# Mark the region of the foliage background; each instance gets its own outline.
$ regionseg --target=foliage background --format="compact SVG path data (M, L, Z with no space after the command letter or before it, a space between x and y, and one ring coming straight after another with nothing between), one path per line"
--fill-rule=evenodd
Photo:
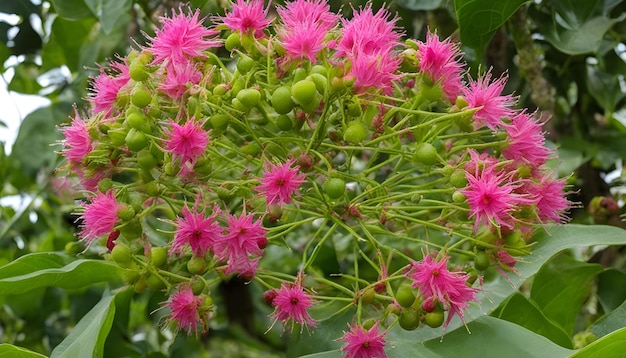
M462 328L448 334L440 345L437 331L390 332L396 356L418 351L425 356L443 356L462 345L469 356L488 356L506 352L510 356L552 352L551 356L590 356L602 350L608 357L624 348L626 306L625 233L616 227L624 227L622 162L626 155L626 44L626 0L546 0L533 2L520 0L398 0L386 2L391 11L399 14L407 38L423 39L428 28L462 41L465 58L475 72L492 68L494 75L509 74L508 91L520 95L520 105L537 109L549 116L545 127L559 154L559 174L568 175L576 208L572 209L573 224L548 230L541 238L529 263L519 267L525 280L512 276L518 291L505 281L484 288L486 299L469 323L470 335ZM0 72L10 91L44 96L52 102L24 118L9 156L0 145L0 199L17 196L27 204L19 209L4 204L0 210L0 353L28 356L176 356L294 356L328 350L318 356L335 356L339 344L323 332L338 332L345 328L345 317L332 316L333 307L319 307L318 317L329 317L314 336L302 335L302 345L275 331L265 334L270 309L262 303L258 289L234 282L222 285L221 293L225 303L237 296L239 309L216 319L210 336L197 339L154 329L159 322L159 303L165 299L159 293L147 292L138 295L123 289L116 270L104 262L76 256L72 249L74 225L72 193L53 176L59 157L50 145L62 137L56 127L67 120L73 103L83 107L89 77L117 53L122 55L145 38L141 33L153 34L158 17L181 5L175 0L15 0L0 2L0 13L18 15L17 25L0 20ZM222 13L229 4L224 0L193 0L190 6L202 9L202 14ZM346 15L366 1L330 1L333 9ZM275 258L287 267L294 265L286 258ZM579 351L573 351L588 344L595 337L601 339ZM374 8L382 7L383 1L374 0Z

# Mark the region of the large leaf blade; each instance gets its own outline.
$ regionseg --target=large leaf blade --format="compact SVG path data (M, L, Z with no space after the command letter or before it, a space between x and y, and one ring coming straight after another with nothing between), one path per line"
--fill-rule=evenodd
M2 343L0 346L0 357L23 358L46 358L46 356L36 352L34 352L22 347L16 346L6 343Z

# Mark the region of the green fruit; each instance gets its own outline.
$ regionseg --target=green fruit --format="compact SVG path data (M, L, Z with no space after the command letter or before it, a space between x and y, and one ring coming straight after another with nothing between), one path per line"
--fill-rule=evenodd
M247 56L242 54L238 60L236 65L237 69L240 73L245 74L252 70L255 64L255 61L251 58Z
M131 128L125 138L125 142L128 148L129 149L134 152L137 152L145 148L148 142L148 139L144 133L134 128Z
M452 198L455 203L464 203L466 200L466 198L464 194L458 191L456 191L452 194Z
M205 263L203 258L201 257L194 256L189 260L187 264L187 268L188 272L195 275L202 274L204 271L206 267Z
M252 156L255 156L260 153L261 149L260 145L258 143L254 142L250 142L242 147L241 149L244 154Z
M155 274L151 274L147 277L146 282L148 287L154 290L159 290L165 287L165 283L164 283L162 278Z
M145 149L138 151L137 157L137 161L139 166L144 170L148 171L156 167L158 163L157 160L152 154L149 150Z
M115 262L120 266L126 268L131 266L132 260L132 254L131 249L126 245L121 243L117 243L111 252L111 256L114 262Z
M134 61L130 64L129 69L129 73L131 78L135 81L141 82L147 80L149 77L149 73L147 70L145 65L139 61Z
M343 139L347 142L352 144L356 144L362 142L366 138L367 134L367 129L360 121L357 120L350 122L343 135Z
M162 247L155 247L151 248L150 258L150 262L156 267L160 267L164 265L166 263L167 259L167 254L166 250Z
M404 329L409 331L414 330L419 327L420 321L420 314L419 310L412 308L405 308L401 313L399 317L399 323L400 327Z
M142 113L134 112L134 111L126 115L126 121L130 127L139 130L141 130L144 125L146 121L146 120Z
M486 270L490 265L491 261L488 254L484 251L478 251L474 259L474 266L477 270L482 271Z
M196 276L192 282L192 286L191 284L193 294L197 296L198 295L202 294L206 286L205 282L201 277L197 276Z
M317 95L317 91L315 83L311 80L305 79L295 83L291 89L291 94L295 102L303 106L312 103Z
M437 150L432 144L428 143L420 143L417 147L414 153L414 159L417 161L426 165L432 165L438 162Z
M346 105L347 112L350 117L359 117L362 113L362 108L358 98L355 97L349 101Z
M134 284L137 282L140 276L138 272L135 270L125 270L122 275L123 282L129 285Z
M261 93L257 90L252 88L248 88L242 90L238 92L236 97L239 101L242 104L248 109L255 107L259 102L261 98Z
M299 67L295 69L292 74L292 79L293 83L295 83L305 79L306 76L307 78L307 71L303 68Z
M318 92L323 94L325 92L328 85L328 81L326 77L320 74L314 73L310 75L305 78L314 82L316 86L316 88Z
M117 212L117 216L123 221L128 221L133 219L134 218L136 213L134 209L131 205L125 204L120 204L120 207Z
M238 33L231 33L227 38L225 42L225 48L229 51L231 51L241 45L241 41L240 36Z
M213 95L217 96L221 96L227 93L229 89L227 85L223 84L218 84L220 85L216 85L213 90Z
M440 327L443 324L444 320L444 312L440 310L435 310L435 311L427 313L424 316L424 321L429 327L434 328Z
M292 129L293 127L293 122L291 118L289 116L285 115L280 115L276 120L276 124L280 130L284 131L288 131Z
M67 242L64 248L65 252L71 255L73 255L77 254L83 250L84 249L84 245L82 243L78 242Z
M147 279L143 276L142 276L135 282L134 286L134 290L136 293L140 293L144 291L147 287Z
M294 103L291 97L291 88L287 86L281 86L276 89L272 94L271 98L271 102L272 106L277 113L282 114L286 114L290 112L293 108L295 104Z
M102 193L104 194L113 187L113 183L112 179L108 178L102 178L98 183L98 190Z
M403 307L409 307L415 302L416 296L410 283L403 283L398 289L395 296L396 301Z
M225 114L214 114L209 120L213 129L221 131L225 130L228 126L230 118Z
M132 92L131 97L131 103L136 106L140 108L144 108L149 105L152 100L152 95L147 91L141 88L137 88Z
M465 171L461 169L457 169L450 175L449 182L451 185L457 188L464 188L467 184L468 182L466 176Z
M343 196L346 190L346 184L344 180L340 178L328 178L324 184L324 189L329 198L333 199L337 199Z
M373 287L368 287L361 295L361 303L364 304L371 304L374 302L375 298L375 291Z
M156 197L160 195L162 191L162 184L159 184L153 180L145 185L145 191L148 196L152 197Z
M326 77L328 71L327 71L326 67L325 67L321 65L314 65L313 67L312 65L311 72L313 74L320 74L325 77Z

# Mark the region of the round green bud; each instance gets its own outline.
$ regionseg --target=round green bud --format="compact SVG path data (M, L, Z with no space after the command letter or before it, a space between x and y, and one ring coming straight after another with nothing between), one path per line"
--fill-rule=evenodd
M292 129L294 125L293 121L292 120L289 116L285 115L280 115L276 120L276 124L280 130L284 131L288 131Z
M130 247L121 243L117 243L114 247L111 252L111 256L114 262L120 266L126 268L130 267L132 262L132 253Z
M271 97L271 102L272 106L277 113L282 114L286 114L290 112L293 108L295 104L294 103L291 96L291 88L288 86L281 86L274 90Z
M248 109L255 107L259 102L261 98L261 93L256 89L252 88L248 88L242 90L237 93L236 97L239 101L242 104Z
M346 190L346 184L344 180L340 178L331 177L326 180L324 184L324 189L329 198L333 199L337 199L343 196Z
M153 290L159 290L165 287L165 283L164 283L162 278L155 274L151 274L147 277L146 282L148 287Z
M154 157L150 151L146 149L143 149L138 152L137 157L137 161L139 166L144 170L148 171L156 167L158 163L156 158Z
M188 261L187 265L187 269L189 273L196 275L202 274L206 268L206 264L205 263L204 258L195 256Z
M254 60L248 56L242 54L238 60L236 65L237 69L240 73L245 74L252 70L255 64Z
M461 169L457 169L450 175L449 182L449 183L453 186L457 188L464 188L467 184L468 182L466 176L465 171Z
M232 50L241 46L241 39L239 33L231 33L227 38L224 44L226 49L229 51L233 51Z
M125 138L125 143L130 151L137 152L145 148L148 143L148 138L143 132L138 130L132 127L127 134Z
M140 108L144 108L149 105L152 100L152 95L147 91L141 88L137 88L132 91L131 98L131 103L136 106Z
M420 314L419 310L412 308L404 308L399 317L399 323L400 327L404 329L409 331L414 330L419 327L420 321Z
M452 194L452 198L454 202L460 204L460 203L464 203L466 200L466 198L464 194L458 191L456 191Z
M150 75L146 68L146 66L142 63L140 61L136 60L131 63L129 67L129 74L131 78L135 81L140 82L142 82L148 79Z
M438 157L436 148L430 143L425 142L418 145L414 153L414 159L419 162L429 166L434 164L438 162Z
M429 327L434 328L440 327L443 324L444 320L444 312L441 310L434 310L436 311L426 313L424 316L424 321Z
M315 83L311 80L305 79L295 83L291 89L291 94L296 103L304 106L309 104L313 102L317 94L317 89Z
M474 259L474 266L477 270L482 271L486 270L490 265L491 261L489 255L484 251L478 251Z
M403 283L398 289L395 296L396 301L403 307L410 307L415 302L416 296L410 283Z
M150 262L156 267L160 267L164 265L166 263L167 259L167 253L164 247L153 247L151 248L150 257Z
M347 142L352 144L356 144L362 142L367 136L367 129L359 120L355 120L350 122L343 135L343 139Z

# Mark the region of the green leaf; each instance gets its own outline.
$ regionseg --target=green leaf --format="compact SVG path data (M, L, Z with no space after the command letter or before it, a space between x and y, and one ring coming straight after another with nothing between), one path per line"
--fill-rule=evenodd
M37 77L39 76L39 66L32 62L25 61L13 67L15 72L13 77L7 88L11 91L14 91L26 94L37 94L42 87L37 81Z
M517 292L511 296L508 300L504 302L495 317L514 323L515 323L549 339L555 343L567 348L573 348L572 341L570 335L565 332L562 327L552 321L544 314L536 303L521 293Z
M116 309L114 300L116 296L108 294L105 294L98 304L91 309L79 322L70 333L52 352L50 358L75 357L102 357L106 337L111 328Z
M64 265L65 260L62 255L51 253L33 253L22 257L0 268L0 296L11 294L21 294L36 288L54 286L67 289L85 287L97 282L108 281L118 281L120 277L120 268L109 262L98 260L77 260Z
M11 51L6 45L4 42L0 42L0 72L4 73L5 71L4 63L11 55Z
M46 356L29 350L28 349L16 346L6 343L2 343L0 346L0 357L23 358L46 358Z
M613 269L608 269L598 275L597 282L597 293L599 301L604 311L608 313L612 311L621 305L626 301L626 273Z
M596 337L602 337L607 335L616 330L623 328L626 321L626 300L617 308L606 315L602 317L593 324L589 329Z
M133 1L131 0L84 0L92 13L96 15L100 22L104 33L106 35L110 34L113 30L126 24L131 21L130 11Z
M505 23L518 8L529 1L527 0L503 0L499 1L487 0L454 0L455 10L458 21L461 40L463 44L475 50L478 58L482 58L486 47L496 30Z
M79 20L84 18L94 16L87 5L86 5L84 0L51 0L55 10L62 17L72 20Z
M626 95L625 93L621 91L620 82L617 76L604 72L596 66L588 65L586 80L588 88L588 92L598 103L604 110L610 113L614 111L619 101L623 99Z
M623 357L626 350L626 327L607 335L585 347L575 354L569 358L619 358Z
M436 9L441 6L442 0L397 0L396 2L399 6L410 10L417 11L428 11Z
M42 71L46 71L53 68L65 65L73 72L79 71L84 64L79 61L82 47L89 39L90 32L93 26L96 22L93 18L82 19L77 21L72 21L59 17L54 20L52 26L50 39L42 49Z
M544 265L534 278L530 295L549 319L560 324L568 334L573 334L575 320L585 299L589 296L592 286L593 278L603 270L602 265L582 262L565 255L560 255L546 265Z
M549 0L546 4L553 7L557 14L557 22L568 30L575 30L583 26L586 21L592 17L600 2L599 0Z

